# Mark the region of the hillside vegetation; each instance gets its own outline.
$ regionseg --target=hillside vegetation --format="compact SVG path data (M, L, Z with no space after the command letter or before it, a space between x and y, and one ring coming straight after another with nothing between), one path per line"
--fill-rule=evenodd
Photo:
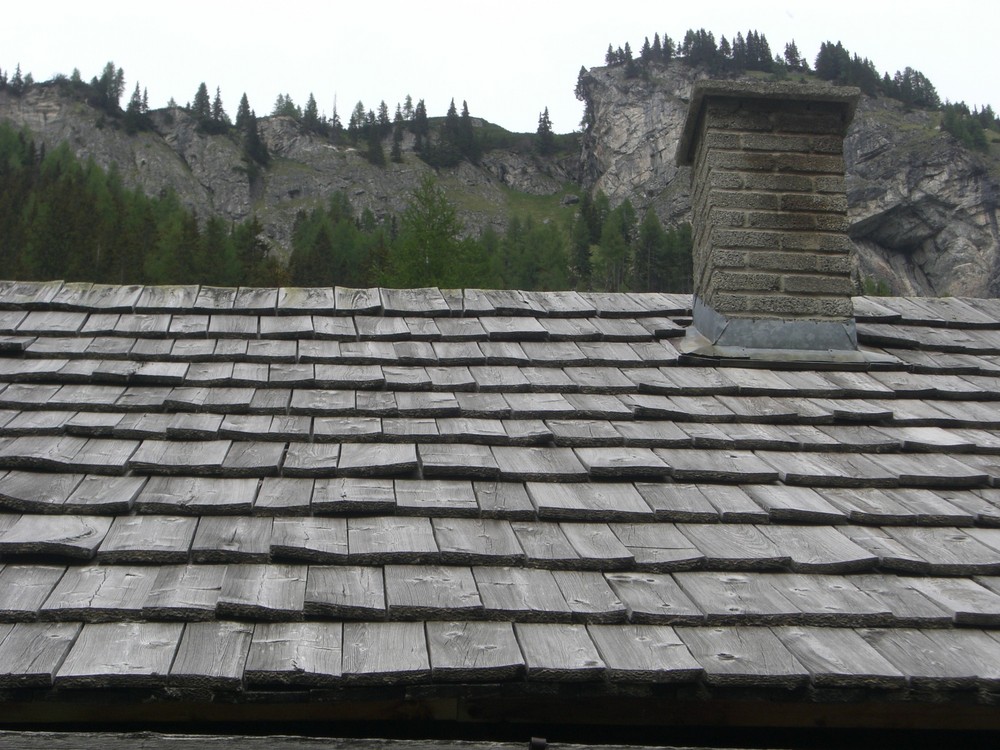
M37 84L29 74L0 72L0 142L0 260L8 276L128 283L315 284L689 291L691 238L684 184L673 185L672 150L664 149L659 163L618 173L601 151L594 78L602 69L581 72L576 91L584 106L581 132L558 135L544 110L535 133L512 133L474 116L465 101L438 117L430 117L423 99L369 108L359 101L347 117L320 115L313 94L302 107L280 93L269 113L259 117L244 94L231 118L219 90L200 83L189 103L150 111L147 93L137 82L124 105L125 71L111 63L87 83L78 72ZM838 44L824 43L811 66L792 41L774 56L764 35L754 31L718 40L704 30L689 30L679 43L655 33L634 57L628 44L607 50L604 81L627 84L609 96L680 96L696 76L810 77L859 86L874 98L898 101L905 110L930 112L924 125L931 141L940 128L964 148L986 154L1000 147L1000 124L991 108L942 102L929 79L910 67L891 76ZM647 113L650 128L676 128L657 113ZM893 274L892 263L863 263L872 273Z

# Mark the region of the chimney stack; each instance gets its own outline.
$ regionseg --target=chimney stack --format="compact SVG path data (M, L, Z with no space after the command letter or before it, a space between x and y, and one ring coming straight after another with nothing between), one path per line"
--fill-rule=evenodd
M859 358L853 313L850 253L844 174L843 142L860 94L858 89L813 84L708 80L696 83L678 152L678 163L692 166L694 319L685 347L690 354L720 357L770 357L776 355L811 360Z

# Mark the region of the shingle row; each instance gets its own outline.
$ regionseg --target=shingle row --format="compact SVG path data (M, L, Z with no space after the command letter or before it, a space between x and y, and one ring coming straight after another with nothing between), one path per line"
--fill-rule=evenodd
M448 517L423 515L328 517L297 517L190 515L91 516L0 515L0 553L7 562L43 557L66 560L94 559L105 564L246 562L255 563L283 560L354 564L445 562L524 566L554 569L675 571L696 568L725 571L786 569L801 572L843 573L877 569L927 575L964 576L1000 573L1000 529L950 526L840 526L733 523L689 523L614 521L503 520L460 515L475 509L460 497L441 500L429 488L415 488L408 511L430 513L452 503L456 515ZM634 512L625 507L611 513L625 520Z

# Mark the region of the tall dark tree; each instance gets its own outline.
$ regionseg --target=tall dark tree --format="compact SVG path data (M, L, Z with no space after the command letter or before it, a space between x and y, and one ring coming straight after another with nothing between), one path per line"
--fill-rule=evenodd
M305 107L303 110L302 121L302 125L304 129L310 132L317 132L320 127L320 121L317 102L311 91Z
M105 66L100 77L91 80L91 86L95 93L95 105L111 114L117 114L120 110L120 101L124 91L125 84L124 73L121 67L116 68L113 62L109 61ZM15 79L20 79L20 67L18 67ZM14 78L10 86L14 88Z
M555 140L548 108L546 107L539 117L537 131L537 144L538 152L544 156L551 155L555 150Z
M464 99L458 127L458 147L463 156L471 162L475 164L479 162L481 152L467 103Z
M385 101L383 99L379 105L376 119L377 121L377 126L381 137L384 137L388 135L391 129L392 125L389 115L388 107Z
M413 119L411 125L411 130L415 136L414 151L421 152L426 144L426 140L429 133L429 122L425 103L423 99L420 99L415 107Z
M236 115L235 126L239 131L245 131L251 112L250 107L246 93L244 92L241 98Z
M213 100L211 111L211 117L212 121L218 124L225 125L229 125L229 118L223 106L221 95L221 89L217 87L215 96Z
M150 128L147 106L142 95L138 82L126 108L124 121L126 131L130 134Z
M211 102L207 87L205 83L201 82L195 94L191 108L192 115L198 120L211 120Z

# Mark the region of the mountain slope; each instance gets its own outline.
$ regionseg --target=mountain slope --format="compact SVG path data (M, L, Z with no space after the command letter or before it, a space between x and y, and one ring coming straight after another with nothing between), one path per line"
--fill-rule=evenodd
M530 140L478 121L483 141L498 137L502 147L487 149L477 166L464 161L456 167L435 170L416 157L412 135L403 140L403 163L372 166L360 150L305 132L294 119L282 116L260 118L260 132L273 158L265 170L248 169L239 143L228 135L205 135L185 109L174 108L150 112L153 130L130 135L116 122L57 83L33 85L20 97L0 90L0 117L28 130L49 148L65 140L77 155L120 172L126 183L156 196L169 189L200 216L217 215L238 222L254 214L263 224L271 248L283 258L288 252L296 214L325 202L334 190L345 193L358 213L368 209L378 220L401 214L413 190L432 171L454 204L470 236L489 226L501 231L512 213L530 213L540 221L569 219L574 213L571 196L583 190L604 191L613 207L628 198L640 216L650 206L667 226L690 220L689 173L673 163L692 83L706 72L676 63L649 65L647 78L625 78L622 66L594 68L582 75L577 86L587 114L579 155L541 158L530 147ZM1000 236L997 219L1000 166L997 146L986 156L967 150L939 128L940 113L907 110L893 99L863 97L845 144L849 206L859 282L881 280L898 294L993 296L1000 294Z
M863 97L845 143L849 213L857 250L857 278L885 280L897 294L995 296L1000 292L1000 234L997 229L998 187L996 157L982 156L963 147L938 127L939 113L906 110L895 99ZM583 138L581 165L584 188L604 190L613 205L629 198L640 212L651 206L666 224L690 219L689 176L687 169L676 167L673 160L687 110L687 99L693 82L707 74L682 64L651 66L648 80L625 77L622 67L594 68L581 77L580 87L590 121Z

